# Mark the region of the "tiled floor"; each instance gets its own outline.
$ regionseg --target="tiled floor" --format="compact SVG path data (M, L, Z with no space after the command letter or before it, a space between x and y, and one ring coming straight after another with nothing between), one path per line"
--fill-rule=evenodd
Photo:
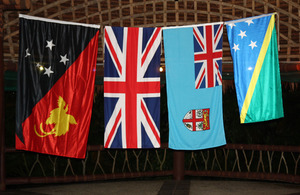
M240 181L232 180L207 180L203 179L178 181L170 180L160 180L154 179L152 180L122 180L91 182L82 183L62 184L32 185L34 186L25 185L11 186L7 186L7 190L4 192L0 192L0 194L7 195L23 194L26 195L32 194L33 195L41 195L50 194L57 195L64 194L62 195L92 194L129 195L189 195L202 195L200 194L209 195L265 195L300 195L300 184L292 184L276 182L252 181L248 181L244 180Z
M169 181L165 181L161 187L158 193L158 195L185 195L189 194L190 186L190 181L175 181L171 180Z

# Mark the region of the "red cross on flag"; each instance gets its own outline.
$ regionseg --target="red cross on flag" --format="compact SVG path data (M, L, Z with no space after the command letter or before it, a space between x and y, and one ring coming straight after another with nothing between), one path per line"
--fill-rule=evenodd
M215 24L213 25L208 25L196 27L193 28L194 40L194 46L195 80L195 89L206 88L214 87L222 84L222 44L223 24Z
M109 27L105 27L105 42L104 87L104 101L105 127L104 144L105 148L156 148L160 147L160 134L159 130L160 114L160 71L159 73L160 60L161 28Z
M208 130L210 129L209 120L209 109L199 109L197 110L191 110L185 115L183 120L182 120L187 129L188 129L191 131L195 131Z

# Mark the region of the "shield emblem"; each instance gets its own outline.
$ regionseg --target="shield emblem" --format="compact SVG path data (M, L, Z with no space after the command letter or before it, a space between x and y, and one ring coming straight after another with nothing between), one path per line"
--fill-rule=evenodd
M210 129L209 120L209 108L205 108L207 109L197 109L188 111L182 120L186 128L191 131L197 131L208 130Z

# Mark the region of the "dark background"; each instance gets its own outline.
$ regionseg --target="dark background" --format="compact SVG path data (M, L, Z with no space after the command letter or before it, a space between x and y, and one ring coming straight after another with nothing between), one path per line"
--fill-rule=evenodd
M287 87L283 87L282 92L284 111L284 118L263 122L244 124L240 124L239 118L239 114L236 97L235 89L228 88L223 95L223 112L224 126L227 143L250 144L275 145L288 145L295 146L299 145L300 135L300 89L290 89ZM102 85L95 88L93 109L88 142L89 145L103 145L104 141L104 115L103 94ZM16 91L5 91L5 132L6 138L5 142L7 147L14 147L15 121ZM160 126L161 136L161 143L168 143L168 120L167 101L166 88L164 84L162 84L161 91L161 122Z

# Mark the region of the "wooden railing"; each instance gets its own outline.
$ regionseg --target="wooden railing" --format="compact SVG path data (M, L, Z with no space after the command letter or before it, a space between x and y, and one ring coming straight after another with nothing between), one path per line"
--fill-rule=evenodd
M12 148L6 148L6 174L5 185L37 183L57 183L102 180L128 178L168 176L173 176L173 150L167 148L167 144L163 144L160 149L126 150L108 150L103 148L103 146L88 146L87 157L83 160L73 159L21 151L17 151ZM211 149L194 151L185 151L185 170L183 171L185 176L205 176L264 180L300 183L300 146L278 146L256 145L228 144L225 146Z
M251 179L265 180L280 181L296 183L300 183L300 146L281 146L259 145L226 144L228 146L202 151L193 151L186 154L186 158L189 158L187 168L185 174L192 176L210 176L236 178Z

